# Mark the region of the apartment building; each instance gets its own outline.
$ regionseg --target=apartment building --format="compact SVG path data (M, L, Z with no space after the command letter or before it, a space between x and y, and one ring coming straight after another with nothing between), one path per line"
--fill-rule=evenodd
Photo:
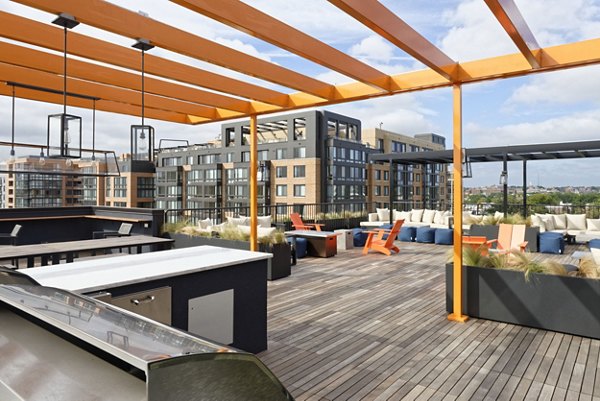
M356 202L359 209L364 202L375 202L379 205L389 205L389 165L368 165L368 155L377 152L398 152L436 150L445 148L445 138L435 134L424 134L411 137L377 129L362 130L360 120L330 112L317 110L258 119L258 203L270 205L325 203L330 204ZM157 207L167 209L233 207L249 206L249 172L250 150L249 143L250 129L248 121L222 125L220 139L211 143L164 149L157 154ZM413 199L438 204L447 195L445 166L433 165L425 167L404 166L398 172L397 200Z
M390 183L393 178L395 190L393 197L394 201L405 204L408 209L415 207L444 208L449 205L451 194L449 176L447 166L443 164L413 165L398 165L394 171L396 176L390 177L390 168L389 163L371 164L369 171L369 188L368 203L388 206L390 199ZM380 153L397 153L445 150L445 137L432 133L418 134L413 137L384 130L380 128L369 128L362 131L362 140L370 146L374 146Z

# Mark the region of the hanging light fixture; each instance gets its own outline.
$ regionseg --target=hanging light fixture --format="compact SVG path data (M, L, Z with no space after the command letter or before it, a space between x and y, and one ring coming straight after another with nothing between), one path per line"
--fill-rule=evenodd
M13 84L12 89L12 107L11 128L11 147L9 161L10 164L14 163L15 159L15 152L14 148L15 142L15 87Z
M144 113L145 109L145 89L144 85L145 81L145 52L155 47L146 39L140 38L132 47L141 50L141 124L142 125L131 125L131 156L132 160L153 161L154 157L154 127L145 124L145 117Z
M64 51L63 74L63 112L60 114L48 115L47 153L48 157L60 157L67 158L67 165L72 164L70 158L81 158L82 125L82 121L81 117L73 115L67 113L67 32L79 24L72 15L62 13L52 23L64 27Z

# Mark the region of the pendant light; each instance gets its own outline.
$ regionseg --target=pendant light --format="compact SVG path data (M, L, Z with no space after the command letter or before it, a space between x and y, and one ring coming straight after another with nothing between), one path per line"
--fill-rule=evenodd
M141 50L141 125L131 125L131 156L132 160L149 161L153 161L154 157L154 127L145 124L145 85L145 52L155 47L146 39L141 38L131 47Z

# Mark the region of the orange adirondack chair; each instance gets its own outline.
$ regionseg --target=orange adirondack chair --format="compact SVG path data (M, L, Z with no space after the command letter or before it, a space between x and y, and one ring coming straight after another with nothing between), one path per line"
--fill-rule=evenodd
M500 224L498 236L498 239L490 240L489 243L491 244L495 243L497 248L489 250L493 252L507 253L513 250L519 250L524 253L528 243L528 242L524 240L525 236L525 230L526 226L522 224Z
M481 254L485 256L489 255L489 249L492 242L491 240L487 240L486 236L463 236L462 241L463 247L468 247L477 250L481 250Z
M366 255L370 249L383 253L390 256L392 251L399 253L399 248L393 244L400 231L400 229L405 220L400 219L396 220L391 230L385 229L376 229L372 231L368 231L368 236L362 254ZM388 235L386 239L382 239L387 232Z
M290 213L290 218L292 222L292 226L297 230L309 230L314 229L317 231L321 231L321 226L323 226L323 224L307 224L303 223L302 219L299 213Z

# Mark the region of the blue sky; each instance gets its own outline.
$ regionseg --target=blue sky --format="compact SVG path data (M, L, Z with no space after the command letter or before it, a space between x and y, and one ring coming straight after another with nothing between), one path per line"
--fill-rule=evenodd
M600 139L600 65L576 69L464 86L464 146L471 147ZM381 0L384 4L456 61L465 61L517 52L516 48L482 0L411 0L403 1ZM324 0L246 0L245 2L389 74L424 68L406 54ZM411 135L424 132L435 132L445 136L451 147L452 127L451 89L438 89L328 107L333 111L361 119L364 127L380 126L392 131ZM195 34L334 84L349 82L348 78L226 26L196 14L167 1L111 0L116 4L135 11L142 10L153 18L176 25ZM600 0L515 0L541 47L600 37ZM600 185L600 159L579 161L529 163L530 183L546 185ZM42 144L45 139L46 115L60 112L60 106L17 100L17 140ZM99 112L97 116L98 148L126 151L128 147L129 125L140 123L138 118ZM157 131L157 138L180 138L200 143L219 135L220 123L192 127L149 120ZM291 90L157 48L152 53L287 92ZM497 184L501 166L491 163L474 167L474 178L466 180L466 186ZM51 21L53 16L10 2L1 2L0 9L45 22ZM133 41L80 24L76 32L93 35L127 46ZM10 131L10 99L0 98L0 133ZM521 185L520 165L509 166L509 184ZM84 117L84 129L91 130L91 111L73 109L69 111Z

